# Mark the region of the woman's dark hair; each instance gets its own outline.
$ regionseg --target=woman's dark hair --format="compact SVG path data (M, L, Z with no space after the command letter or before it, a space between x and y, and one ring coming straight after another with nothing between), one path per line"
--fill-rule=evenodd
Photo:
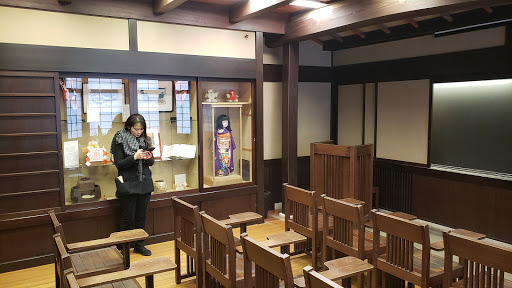
M148 140L146 132L146 122L143 116L139 114L131 114L133 115L129 116L125 123L124 129L125 129L130 132L130 128L134 126L135 124L139 123L141 124L143 129L144 129L141 135L146 141L146 149L150 145L147 140Z
M231 132L230 121L230 117L224 114L220 114L222 115L219 115L216 121L216 130L219 130L224 128L222 124L222 121L227 120L228 122L228 127L227 125L226 129Z

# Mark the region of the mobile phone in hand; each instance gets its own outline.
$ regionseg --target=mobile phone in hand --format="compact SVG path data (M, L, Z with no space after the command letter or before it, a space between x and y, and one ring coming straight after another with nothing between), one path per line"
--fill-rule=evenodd
M153 147L146 148L145 151L152 151L157 147L151 146Z

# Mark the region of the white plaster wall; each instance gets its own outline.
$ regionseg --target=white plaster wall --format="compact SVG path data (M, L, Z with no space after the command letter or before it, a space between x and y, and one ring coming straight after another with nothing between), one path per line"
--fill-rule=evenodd
M264 159L278 159L282 158L282 82L263 82L263 111L264 155Z
M128 20L104 17L91 16L26 9L0 6L0 42L7 43L68 47L121 50L129 50L129 43Z
M327 51L323 51L322 46L311 40L307 40L309 41L304 41L299 43L299 65L304 66L312 66L331 67L331 53L333 52Z
M447 53L461 51L500 46L505 45L505 27L498 27L496 28L481 30L441 37L436 38L432 35L378 44L336 51L333 54L333 60L334 66L373 62L414 57Z
M308 83L300 82L298 88L298 135L297 139L298 143L298 156L310 156L310 143L330 140L330 104L331 90L330 83Z
M414 80L412 81L402 81L378 83L377 114L377 124L376 157L381 158L423 164L427 164L429 115L430 80Z
M138 47L139 51L167 53L208 56L225 57L255 59L255 33L251 32L219 29L193 26L162 23L138 21L137 26Z

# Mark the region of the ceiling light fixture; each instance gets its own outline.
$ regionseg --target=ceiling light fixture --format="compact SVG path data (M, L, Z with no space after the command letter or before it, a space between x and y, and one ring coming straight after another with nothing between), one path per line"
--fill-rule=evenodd
M296 0L292 2L291 1L290 5L299 6L310 8L320 8L326 6L326 4L320 2L308 0Z

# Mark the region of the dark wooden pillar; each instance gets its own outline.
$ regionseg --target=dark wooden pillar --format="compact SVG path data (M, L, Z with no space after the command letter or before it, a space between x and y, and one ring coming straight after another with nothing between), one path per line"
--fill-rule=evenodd
M256 74L255 93L256 99L255 111L255 124L256 126L254 138L255 143L253 143L255 148L256 162L257 164L255 173L256 177L256 183L258 188L257 199L257 213L264 215L264 156L263 145L264 141L263 124L263 49L264 41L262 32L256 32L255 40L256 62Z
M297 185L297 144L298 100L298 83L299 61L299 43L291 43L283 45L283 68L282 87L283 91L282 112L282 171L283 183L288 183L291 185Z

